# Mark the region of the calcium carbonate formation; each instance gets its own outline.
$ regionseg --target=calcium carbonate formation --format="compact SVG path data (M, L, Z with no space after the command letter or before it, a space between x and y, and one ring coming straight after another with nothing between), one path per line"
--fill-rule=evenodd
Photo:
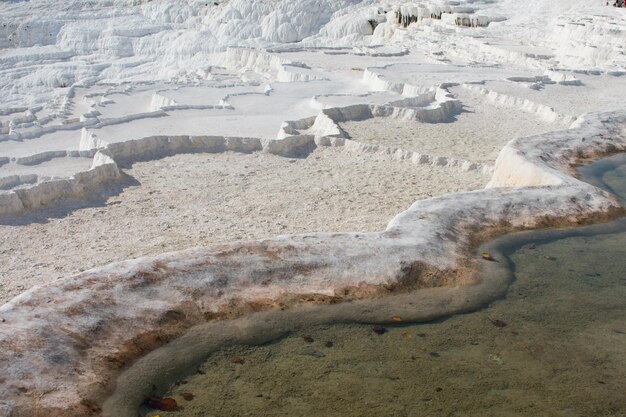
M422 199L392 219L384 231L372 233L312 233L179 251L106 265L30 289L0 307L0 416L87 416L114 413L104 400L114 392L116 379L127 364L208 319L240 317L250 311L312 303L335 303L410 291L426 295L405 319L425 320L474 308L503 292L504 283L478 280L473 248L483 239L512 231L609 219L624 213L614 197L573 177L574 164L626 149L625 74L626 11L584 0L557 2L545 0L517 1L233 0L199 1L151 0L35 1L1 3L0 7L0 224L20 225L33 215L78 199L85 202L107 187L121 182L129 165L183 153L270 153L286 158L305 158L318 147L337 147L349 154L382 156L391 161L483 174L491 179L486 189ZM346 124L367 121L404 123L415 127L450 126L470 111L467 96L508 116L529 118L549 133L506 138L497 160L485 161L394 146L383 139L373 144L349 135ZM129 413L147 388L139 386L123 405Z

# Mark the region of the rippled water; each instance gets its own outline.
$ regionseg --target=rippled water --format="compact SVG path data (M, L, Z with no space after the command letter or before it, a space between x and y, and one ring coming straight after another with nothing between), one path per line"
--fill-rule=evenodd
M234 346L213 353L195 374L173 386L167 395L176 399L179 410L170 412L142 409L143 416L463 416L616 416L626 416L626 237L626 219L611 224L566 231L538 233L512 246L507 254L512 262L516 279L504 298L479 311L425 324L401 324L376 329L374 325L327 325L302 329L279 340L262 346ZM617 194L626 202L626 156L619 155L580 169L582 177Z

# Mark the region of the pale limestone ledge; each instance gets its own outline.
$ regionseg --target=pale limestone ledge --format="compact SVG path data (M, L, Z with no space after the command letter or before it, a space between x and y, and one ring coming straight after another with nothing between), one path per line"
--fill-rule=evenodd
M626 149L626 111L586 115L574 129L514 140L505 147L497 161L490 189L447 195L417 202L392 220L385 231L377 233L304 234L210 248L198 248L112 264L26 292L0 308L0 361L3 371L0 387L0 414L15 416L85 416L98 414L105 398L114 390L114 382L124 365L184 332L189 327L217 316L233 317L258 309L287 306L303 302L336 302L407 289L430 287L409 293L417 296L429 290L428 302L418 303L403 312L405 320L423 320L465 310L501 292L502 281L476 280L472 249L479 241L510 231L612 218L625 212L620 204L607 193L571 177L571 164ZM365 308L364 319L386 320ZM348 317L351 304L345 304Z
M360 120L376 117L384 117L431 122L441 122L459 113L462 107L460 101L453 99L446 89L437 87L419 96L403 99L383 105L357 105L324 109L315 117L283 122L276 139L262 140L258 138L214 136L151 136L132 140L116 142L101 139L90 129L82 127L79 151L58 151L42 153L18 159L16 163L24 165L32 165L60 157L80 155L95 156L90 170L73 174L70 178L59 179L37 183L32 186L0 193L0 216L19 216L30 211L40 209L57 201L70 198L85 198L89 191L94 191L105 184L119 180L121 176L118 165L149 159L156 159L181 153L198 152L216 153L229 151L245 153L263 151L282 156L291 157L305 156L318 146L344 146L346 136L337 123L352 120ZM478 170L488 174L492 167L436 156L408 153L400 149L383 149L379 147L375 151L390 154L396 159L410 159L416 164L432 164L464 170ZM162 116L163 108L150 113L129 116L124 119ZM350 149L371 153L373 147L365 145L360 147L350 141ZM5 181L9 185L28 183L24 181L17 183L14 177ZM103 120L99 125L113 124L119 119Z

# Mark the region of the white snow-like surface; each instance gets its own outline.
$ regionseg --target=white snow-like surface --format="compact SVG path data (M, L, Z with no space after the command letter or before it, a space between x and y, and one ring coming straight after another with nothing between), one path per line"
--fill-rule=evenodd
M0 228L8 243L0 256L13 257L3 266L33 261L23 272L41 280L19 288L19 268L9 268L0 281L0 303L19 290L26 292L0 307L0 415L95 416L118 370L106 365L112 360L121 366L164 340L141 339L156 332L170 312L184 311L188 322L170 327L165 337L179 336L184 327L249 301L271 304L284 297L328 296L391 287L406 278L423 279L431 269L462 278L425 283L431 286L458 286L455 297L467 296L471 305L488 296L470 291L462 272L469 262L467 248L481 229L504 231L612 217L622 210L615 199L571 177L571 163L624 149L626 78L626 9L603 6L602 1L338 0L189 0L62 0L5 1L0 3ZM416 196L431 196L394 217L383 232L315 233L282 236L266 240L182 251L191 240L164 246L175 252L150 258L129 250L132 240L121 239L115 253L140 259L104 266L54 282L56 271L45 246L64 239L68 254L78 254L82 241L55 234L48 218L65 217L80 207L97 207L105 191L126 185L135 165L193 153L212 154L220 161L238 157L315 167L324 150L333 157L315 168L372 163L377 167L370 180L383 184L384 172L415 170L411 178L428 181ZM262 190L288 183L282 172L298 175L309 196L316 193L315 175L296 165L278 170L251 199L262 198ZM175 175L148 167L148 183L172 185L172 178L159 182L159 175ZM97 211L77 218L87 230L97 230ZM492 178L486 190L439 195L451 191L473 189L480 178ZM463 310L452 302L447 311L416 312L416 318ZM317 214L341 219L342 213L329 206ZM145 220L146 236L158 235L158 226ZM30 235L32 223L40 223L40 241ZM399 184L388 187L390 199L402 192ZM230 169L247 174L250 167L233 163ZM196 175L209 172L196 162ZM256 224L250 237L263 236ZM353 227L374 228L364 220ZM193 221L182 220L183 228L193 228ZM358 167L347 172L369 172Z

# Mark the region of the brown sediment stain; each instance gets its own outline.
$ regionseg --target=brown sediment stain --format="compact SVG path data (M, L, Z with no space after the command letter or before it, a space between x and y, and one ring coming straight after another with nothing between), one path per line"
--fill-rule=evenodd
M430 288L444 286L469 285L476 282L476 273L470 264L456 269L446 270L439 269L422 262L413 262L402 267L396 278L390 284L375 284L361 283L340 288L334 290L332 295L312 292L300 294L281 294L274 298L258 298L254 300L234 297L224 301L218 305L213 305L211 309L201 309L195 303L191 303L197 312L196 319L200 314L205 321L216 320L231 320L252 313L269 310L286 310L303 304L316 305L330 305L348 301L378 298L389 294L407 292L423 288ZM294 266L296 272L310 274L320 268L320 264L302 264ZM275 272L282 278L290 270L290 266L279 268L264 273L276 279ZM177 314L171 311L167 313L175 320ZM291 272L290 277L295 273Z
M163 313L156 319L159 326L177 325L180 323L184 323L187 325L192 325L204 321L204 316L200 307L194 301L184 301L174 308L168 310Z
M276 298L260 298L255 300L251 300L236 298L231 299L227 302L220 305L218 309L206 311L203 314L205 320L228 320L237 318L250 313L271 310L286 310L302 304L321 305L337 304L345 300L342 297L316 293L307 293L305 294L283 294Z
M91 345L91 339L88 334L80 333L72 330L66 327L59 329L64 333L66 337L72 341L72 346L78 350L79 352L83 352L87 350Z
M592 163L599 159L608 157L620 153L626 152L626 147L622 145L618 146L613 143L609 143L594 141L594 147L589 148L589 144L586 149L577 149L574 154L569 156L570 161L566 167L566 172L573 177L578 179L580 176L577 170L580 166ZM598 147L602 147L599 150Z
M235 256L239 256L242 254L252 254L257 253L259 254L266 253L267 245L262 242L254 241L244 241L235 243L219 245L213 247L214 250L211 252L211 256L214 256L218 258L226 258Z
M468 259L457 259L458 267L453 269L441 269L421 261L406 263L402 263L401 269L392 283L385 285L385 288L390 292L398 293L403 292L407 292L427 288L473 285L478 281L474 260Z
M471 267L471 259L466 265L456 269L444 270L439 269L422 262L415 262L404 266L393 281L388 284L374 284L362 283L335 289L332 295L317 293L291 294L282 294L274 298L258 298L253 300L238 298L232 298L221 304L216 308L202 313L206 321L215 320L230 320L252 313L270 310L287 310L303 304L312 305L330 305L350 301L378 298L397 293L404 293L424 288L447 286L469 285L476 283L478 279L476 269Z
M114 374L118 373L113 369L110 369L111 365L118 369L121 369L133 360L153 350L178 337L191 327L204 321L204 318L198 306L191 302L185 302L176 310L168 310L163 312L150 323L144 325L150 329L143 332L128 340L124 341L113 351L108 354L104 355L101 368L98 371L106 375ZM113 330L109 328L99 337L106 338Z
M84 399L81 400L81 405L85 407L89 410L94 413L99 413L102 411L100 406L94 402L90 400Z
M275 298L261 298L254 300L232 298L213 309L201 312L205 321L234 319L250 313L269 310L287 310L302 304L317 305L330 305L348 301L377 298L396 293L403 293L424 288L430 288L444 286L468 285L478 282L477 274L470 261L467 266L449 270L442 270L421 262L416 262L405 265L398 274L396 279L391 284L372 284L362 283L335 289L332 295L317 293L291 294L282 294Z
M626 207L620 206L609 206L606 211L589 214L586 210L581 210L580 214L565 216L567 217L545 215L538 218L533 218L533 223L515 226L506 220L501 220L495 224L486 226L482 225L469 225L466 227L468 236L465 244L462 248L463 255L466 257L471 257L473 252L481 245L490 241L497 237L516 232L546 229L588 225L609 222L626 215Z
M101 290L108 290L113 288L120 279L119 274L99 274L95 276L87 276L88 272L78 274L75 278L81 278L80 280L74 279L69 282L62 284L63 291L81 291L88 287L92 287Z
M83 305L79 304L74 304L74 305L67 307L64 311L65 315L69 317L71 317L84 314L85 313L85 309Z
M126 281L127 288L134 289L145 287L155 284L164 280L175 274L180 274L190 272L185 269L173 268L165 261L157 260L152 263L151 269L141 270L124 280L119 279L113 280L107 277L109 279L103 279L103 276L99 275L91 279L98 282L98 284L103 286L103 288L112 289L117 283Z
M281 260L284 258L281 256L284 252L284 250L279 247L271 247L267 244L263 253L268 259L273 260Z
M375 298L381 295L381 294L388 293L388 290L381 285L370 284L364 283L359 283L361 284L348 286L342 288L336 289L334 292L335 297L337 297L339 301L347 301L364 299L371 298Z
M141 271L132 276L132 280L129 285L129 289L134 289L151 286L163 280L170 275L159 271Z

